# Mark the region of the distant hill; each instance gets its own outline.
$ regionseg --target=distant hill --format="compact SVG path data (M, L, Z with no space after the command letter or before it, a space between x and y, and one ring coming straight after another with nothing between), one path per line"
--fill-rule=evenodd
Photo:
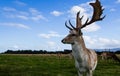
M100 51L112 51L113 52L120 51L120 48L114 48L110 49L94 49L94 50L102 52Z

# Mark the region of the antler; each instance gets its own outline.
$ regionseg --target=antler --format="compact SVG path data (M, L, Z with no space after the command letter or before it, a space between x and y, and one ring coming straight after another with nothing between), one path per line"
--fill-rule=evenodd
M99 0L95 0L97 1L94 3L90 3L90 4L93 8L94 11L93 14L92 18L89 22L89 17L86 21L81 27L82 28L86 27L88 25L93 23L94 22L103 20L105 17L106 16L101 17L102 14L104 9L103 10L101 4Z
M76 28L81 28L82 26L82 22L81 21L83 17L83 15L80 19L79 17L80 11L77 13L76 22Z
M69 23L71 27L67 26L67 21L65 22L65 26L69 29L71 30L74 29L79 32L79 29L81 29L87 26L88 25L93 23L94 22L103 20L105 17L106 16L101 17L102 14L104 9L103 10L101 4L99 0L95 0L97 1L95 3L91 3L89 4L93 7L94 13L93 11L93 15L90 21L89 19L89 17L83 25L82 22L83 21L81 21L84 16L80 17L79 18L80 10L77 14L76 21L76 27L74 27L71 23L69 19Z
M71 27L70 28L67 24L67 20L65 23L65 25L68 29L73 30L71 29L76 29L72 24L69 19L69 23Z
M72 28L68 26L67 27L67 22L66 20L65 25L68 29L72 30Z

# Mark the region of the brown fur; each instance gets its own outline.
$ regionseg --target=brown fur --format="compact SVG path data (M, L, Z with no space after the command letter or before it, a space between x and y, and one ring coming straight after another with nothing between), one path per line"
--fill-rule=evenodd
M86 48L83 37L81 36L83 35L81 29L92 23L96 21L98 21L102 20L105 16L101 18L101 17L103 10L99 0L95 0L97 1L94 3L90 3L90 4L93 8L94 10L93 15L90 21L89 18L86 20L85 24L82 24L82 21L81 21L83 17L83 15L80 19L79 16L80 12L77 13L76 22L76 27L73 26L69 20L69 23L71 27L67 26L67 22L65 22L65 26L69 29L70 29L70 34L67 35L62 41L62 43L67 44L71 44L72 48L72 53L75 61L75 65L77 69L78 73L79 76L83 76L83 72L85 72L87 76L92 76L92 71L96 68L97 62L97 54L92 50Z
M112 59L120 63L120 59L113 53L109 52L103 52L101 55L102 59L106 60L111 59Z

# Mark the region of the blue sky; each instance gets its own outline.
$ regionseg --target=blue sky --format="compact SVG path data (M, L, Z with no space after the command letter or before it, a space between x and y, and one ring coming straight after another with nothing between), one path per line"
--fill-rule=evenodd
M61 39L63 39L69 32L69 31L65 26L65 21L70 19L73 24L75 25L75 20L76 12L81 11L81 15L84 15L83 23L85 19L91 16L92 10L91 6L89 4L90 2L94 2L94 0L0 0L0 52L4 52L8 49L14 50L21 49L25 49L40 50L38 49L52 50L52 51L56 50L71 49L71 45L66 45L61 43ZM85 41L87 47L92 49L99 48L119 48L120 46L120 7L120 0L100 0L102 4L105 9L103 15L106 15L105 19L102 21L94 23L83 29L83 33Z

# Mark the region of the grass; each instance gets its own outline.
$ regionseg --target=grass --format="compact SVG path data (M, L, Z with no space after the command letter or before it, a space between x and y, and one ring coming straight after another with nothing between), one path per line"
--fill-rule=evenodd
M24 55L6 55L0 54L0 76L77 76L77 74L76 70L74 66L74 60L69 58L68 56L63 56L60 58L54 55L26 55L28 54ZM100 60L98 63L98 65L95 71L94 72L94 76L120 76L120 64L112 61L108 62L104 61L105 60Z

